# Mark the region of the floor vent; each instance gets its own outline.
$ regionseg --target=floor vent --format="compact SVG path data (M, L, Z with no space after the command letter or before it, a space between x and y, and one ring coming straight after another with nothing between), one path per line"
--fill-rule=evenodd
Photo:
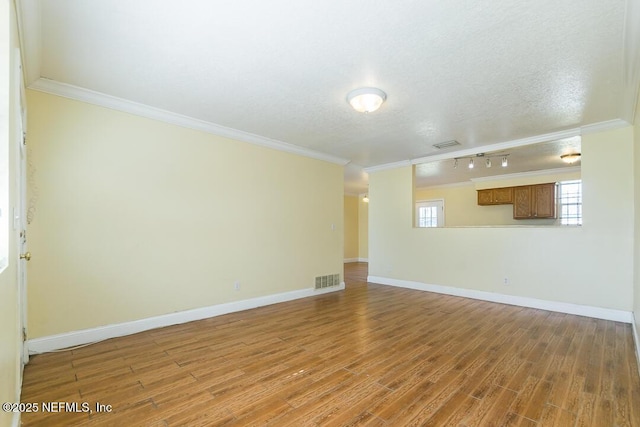
M319 276L315 278L315 289L319 289L336 286L340 284L340 274L331 274L333 275Z

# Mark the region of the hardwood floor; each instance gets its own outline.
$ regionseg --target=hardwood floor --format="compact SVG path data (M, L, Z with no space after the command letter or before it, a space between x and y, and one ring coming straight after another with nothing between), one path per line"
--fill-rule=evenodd
M94 413L23 413L24 426L86 425L97 426L238 426L261 425L277 426L354 425L385 426L640 426L640 383L630 325L613 322L366 283L366 263L345 265L346 291L339 292L117 338L75 350L34 356L25 371L22 402L88 402ZM112 406L112 412L95 413L95 402Z

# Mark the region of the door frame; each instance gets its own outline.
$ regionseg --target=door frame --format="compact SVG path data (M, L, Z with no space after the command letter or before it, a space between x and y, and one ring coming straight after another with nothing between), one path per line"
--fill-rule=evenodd
M19 310L19 329L22 340L21 359L23 367L29 362L29 355L27 343L27 261L21 257L27 252L27 160L26 136L27 122L26 92L24 85L23 69L21 63L21 49L15 48L16 75L15 82L15 106L17 115L15 119L16 133L14 140L16 151L16 204L14 208L13 229L17 236L17 263Z

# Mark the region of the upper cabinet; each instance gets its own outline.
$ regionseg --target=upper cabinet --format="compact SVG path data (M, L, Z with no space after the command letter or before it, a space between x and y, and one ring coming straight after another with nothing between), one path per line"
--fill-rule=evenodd
M556 183L547 183L543 184L525 186L513 187L513 215L514 219L541 219L556 218L555 200L556 200Z
M507 187L503 188L496 188L481 190L477 190L477 205L488 205L513 204L513 187Z
M483 206L494 205L513 204L513 219L556 219L556 183L540 184L513 187L493 188L489 189L477 190L477 204Z

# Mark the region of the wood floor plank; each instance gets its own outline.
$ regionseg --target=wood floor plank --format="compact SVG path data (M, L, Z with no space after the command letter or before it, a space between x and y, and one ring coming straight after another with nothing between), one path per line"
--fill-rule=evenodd
M535 427L539 424L535 422L526 418L513 413L509 413L505 416L504 421L497 423L491 423L487 425L498 425L502 427ZM564 427L569 427L568 425Z
M446 426L450 425L454 426L459 424L464 419L466 415L472 412L476 406L480 403L480 399L475 398L463 392L456 392L433 413L422 421L422 425L429 426Z
M497 385L494 385L475 408L466 414L465 418L462 421L464 425L474 426L493 423L498 425L498 420L500 420L510 413L509 408L518 396L516 392Z
M431 426L640 426L640 384L631 325L533 309L367 283L367 264L355 263L345 265L346 290L139 333L70 350L34 356L24 372L22 402L87 402L113 405L112 413L31 413L22 415L23 426L87 425L194 426L398 426L426 425Z
M570 427L575 425L576 419L576 415L573 413L562 409L552 405L547 404L542 411L541 417L539 423L540 426L549 427Z
M527 379L523 388L518 395L511 408L511 412L531 420L538 421L540 418L553 384L530 375Z

